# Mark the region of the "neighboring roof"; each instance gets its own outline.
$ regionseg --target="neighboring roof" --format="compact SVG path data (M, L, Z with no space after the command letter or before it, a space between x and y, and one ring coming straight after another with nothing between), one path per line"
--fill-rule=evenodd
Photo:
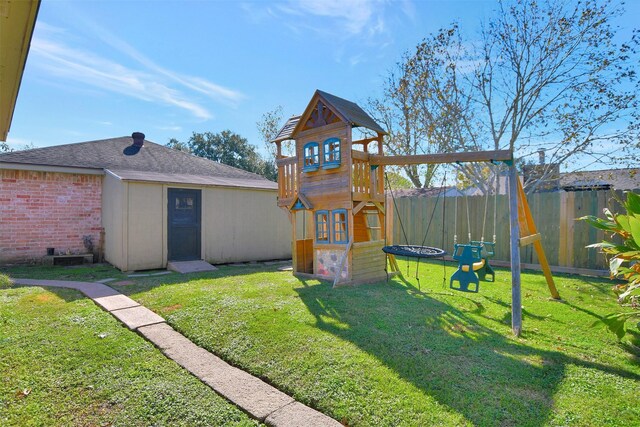
M291 136L295 128L301 117L302 116L294 116L290 117L277 135L271 142L277 142L286 140L291 139Z
M461 191L453 186L448 186L439 188L435 187L402 189L393 190L393 195L395 198L418 197L456 197L465 195L465 191ZM473 191L469 191L467 195L470 196L476 195ZM474 188L469 190L475 190Z
M6 141L11 123L16 101L28 54L32 36L41 0L10 1L6 0L0 0L0 141Z
M583 171L566 173L560 174L560 187L568 191L612 188L618 190L634 190L640 188L640 168L627 168L625 169L615 169L591 171Z
M0 164L7 163L108 170L122 179L161 182L169 182L277 189L277 184L267 180L262 176L187 153L179 151L145 140L142 148L138 149L132 145L132 137L115 138L25 150L0 154Z

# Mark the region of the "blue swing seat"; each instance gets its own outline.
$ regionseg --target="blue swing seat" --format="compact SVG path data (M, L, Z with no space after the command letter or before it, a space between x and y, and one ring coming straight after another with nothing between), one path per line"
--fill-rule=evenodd
M450 288L457 291L476 293L479 291L479 278L475 271L482 267L483 262L482 251L482 246L470 244L454 244L454 250L453 259L459 262L458 269L455 271L450 280Z
M469 244L482 247L481 254L484 261L483 266L475 271L481 281L495 282L495 272L489 263L489 259L495 255L495 242L471 241ZM490 279L486 276L491 276L491 279Z

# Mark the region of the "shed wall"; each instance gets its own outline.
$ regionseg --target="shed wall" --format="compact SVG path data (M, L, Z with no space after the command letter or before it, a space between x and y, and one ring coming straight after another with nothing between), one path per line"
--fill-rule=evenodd
M102 190L102 225L105 231L104 254L105 260L118 268L125 270L127 269L125 259L126 249L123 238L125 231L124 227L125 209L127 201L125 197L127 184L112 176L107 174L104 178Z
M166 245L166 239L167 227L165 210L166 200L163 190L163 184L129 183L127 194L128 207L127 212L127 270L140 270L162 268L167 264L163 256Z
M51 246L58 251L78 253L88 253L83 242L83 236L90 236L96 249L99 241L101 226L101 199L102 177L95 175L0 169L0 263L17 263L39 261L46 255L46 249Z
M214 263L220 263L277 259L291 258L291 226L286 213L277 207L276 191L264 191L248 189L209 188L203 190L203 215L202 219L204 256L207 261Z
M105 180L103 203L105 207L103 223L105 230L105 257L108 262L125 271L164 268L167 263L167 188L192 188L202 190L202 258L212 263L224 263L291 258L291 226L286 214L276 204L276 191L230 188L183 186L155 183L123 182L109 175Z

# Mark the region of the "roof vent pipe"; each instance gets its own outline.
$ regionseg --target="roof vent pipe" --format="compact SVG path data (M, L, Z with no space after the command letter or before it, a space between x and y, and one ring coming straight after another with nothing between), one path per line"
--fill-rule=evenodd
M541 150L538 150L539 159L539 163L540 165L544 165L545 163L545 150L543 149L539 149Z
M133 142L133 146L138 147L142 147L144 144L145 134L140 132L133 132L132 135Z

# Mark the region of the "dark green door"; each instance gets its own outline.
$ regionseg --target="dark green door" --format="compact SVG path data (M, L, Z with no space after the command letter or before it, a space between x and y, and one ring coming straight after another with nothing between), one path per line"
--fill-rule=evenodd
M201 191L189 189L176 189L170 188L168 191L168 260L175 261L197 260L201 259Z

